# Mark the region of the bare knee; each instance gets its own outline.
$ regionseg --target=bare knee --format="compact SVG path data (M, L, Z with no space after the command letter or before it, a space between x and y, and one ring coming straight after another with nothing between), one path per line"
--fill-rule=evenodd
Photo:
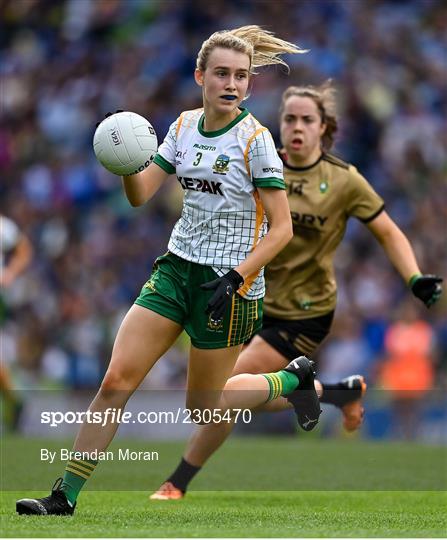
M109 368L106 373L102 382L99 392L103 398L117 397L121 396L123 400L127 400L130 395L134 390L129 379L122 370L114 369Z
M239 374L231 377L226 383L224 389L225 393L233 391L249 390L251 387L253 379L253 374L243 373L245 374Z

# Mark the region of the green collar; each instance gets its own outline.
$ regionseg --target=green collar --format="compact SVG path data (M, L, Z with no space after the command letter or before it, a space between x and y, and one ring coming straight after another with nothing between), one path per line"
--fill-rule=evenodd
M225 134L228 131L235 125L243 119L249 114L249 111L245 108L240 107L239 109L242 111L236 118L223 128L218 130L212 131L205 131L203 128L205 117L204 112L199 120L198 125L198 130L201 135L208 138L215 137Z

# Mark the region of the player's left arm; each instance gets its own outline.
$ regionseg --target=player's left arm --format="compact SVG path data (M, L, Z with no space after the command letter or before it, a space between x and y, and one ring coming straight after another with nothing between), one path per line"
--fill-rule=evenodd
M11 255L8 264L4 267L0 273L0 285L3 287L7 287L12 284L17 277L28 267L32 259L33 251L31 244L27 236L21 234L20 238Z
M379 215L369 222L366 225L376 238L383 248L389 259L393 265L411 289L414 295L424 302L428 308L437 301L441 295L442 291L442 278L434 275L423 275L420 270L412 247L406 236L385 211L382 211Z
M273 188L263 188L257 187L258 191L269 225L269 229L266 235L256 246L256 247L243 262L238 265L235 269L244 279L248 276L257 272L275 257L286 245L293 238L293 231L289 205L285 190Z
M233 294L241 287L248 276L256 273L279 253L291 239L293 235L293 231L288 202L286 193L283 189L271 188L257 188L269 225L269 230L264 238L260 241L243 262L223 276L212 281L201 285L202 289L215 291L208 303L206 310L214 321L221 321Z

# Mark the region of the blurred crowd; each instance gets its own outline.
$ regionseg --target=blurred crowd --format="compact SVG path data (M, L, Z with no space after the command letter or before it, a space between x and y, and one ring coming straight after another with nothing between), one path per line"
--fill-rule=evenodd
M94 127L107 111L132 110L150 119L161 141L180 111L201 106L201 96L192 76L200 43L216 30L258 23L311 52L287 58L291 71L272 67L255 78L247 107L273 134L279 145L277 110L282 92L289 84L318 84L332 77L338 90L341 129L334 153L357 166L386 201L387 210L411 240L423 271L445 276L447 265L446 107L447 103L447 5L441 0L174 0L5 0L1 4L2 30L0 37L1 93L0 147L1 183L1 212L16 221L34 244L34 257L31 267L7 290L2 291L9 313L2 330L2 360L11 364L20 387L92 388L98 385L106 367L117 326L150 273L154 259L165 252L169 235L181 208L181 189L174 177L144 208L132 209L123 195L120 180L97 165L92 149ZM429 312L413 298L368 231L353 220L336 260L339 289L339 302L334 332L318 355L323 378L334 379L359 371L386 387L386 365L397 353L392 332L398 324L422 323L429 345L423 352L432 369L427 385L446 386L447 344L446 294ZM188 343L184 336L148 377L147 386L183 386ZM411 349L405 360L411 366Z

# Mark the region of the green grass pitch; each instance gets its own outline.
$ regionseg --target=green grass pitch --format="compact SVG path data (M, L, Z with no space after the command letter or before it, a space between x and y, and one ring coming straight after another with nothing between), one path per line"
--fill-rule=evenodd
M177 442L131 441L118 440L112 448L123 447L157 450L160 455L159 463L101 463L87 489L80 496L77 511L73 517L41 517L19 516L15 514L15 500L20 497L47 495L52 482L63 470L61 462L39 468L34 460L40 447L58 448L70 442L5 438L2 442L2 475L1 516L2 536L7 537L445 537L447 533L446 448L411 444L366 442L359 440L320 440L313 438L285 438L233 437L194 481L186 498L181 501L149 501L148 496L178 461L184 444Z

